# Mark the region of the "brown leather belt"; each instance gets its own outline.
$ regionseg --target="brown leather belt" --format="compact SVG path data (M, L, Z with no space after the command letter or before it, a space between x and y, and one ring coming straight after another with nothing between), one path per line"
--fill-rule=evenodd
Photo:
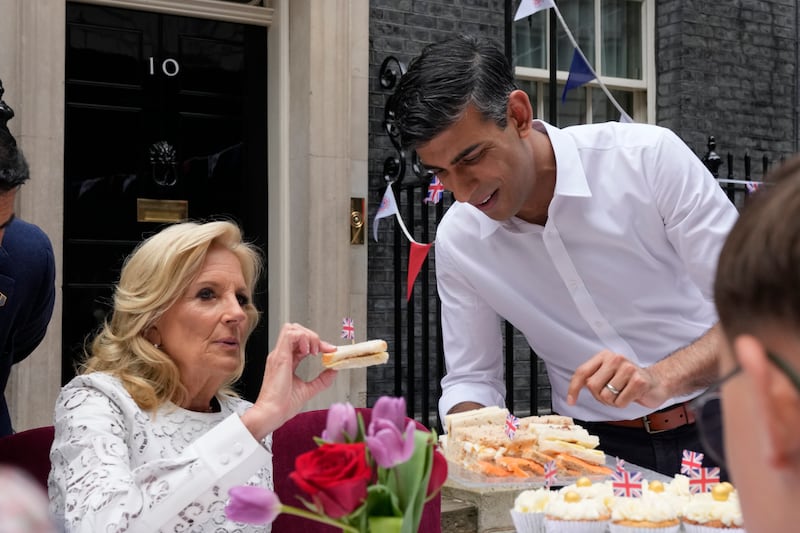
M631 420L608 421L603 423L614 426L642 429L649 433L658 433L670 430L686 425L695 423L695 418L693 413L688 407L688 402L684 402L650 414L646 416Z

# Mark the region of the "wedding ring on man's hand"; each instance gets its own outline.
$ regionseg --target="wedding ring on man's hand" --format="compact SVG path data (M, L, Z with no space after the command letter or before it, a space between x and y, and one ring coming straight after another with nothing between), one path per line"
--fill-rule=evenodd
M619 395L621 391L615 387L609 382L605 386L611 393L615 395Z

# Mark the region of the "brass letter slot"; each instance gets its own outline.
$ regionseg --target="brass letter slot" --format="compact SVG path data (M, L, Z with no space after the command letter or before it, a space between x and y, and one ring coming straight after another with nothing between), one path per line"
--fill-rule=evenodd
M188 201L184 200L169 200L157 199L137 198L137 222L179 222L188 219Z
M364 224L365 218L364 205L365 203L364 198L351 198L350 203L350 244L364 244Z

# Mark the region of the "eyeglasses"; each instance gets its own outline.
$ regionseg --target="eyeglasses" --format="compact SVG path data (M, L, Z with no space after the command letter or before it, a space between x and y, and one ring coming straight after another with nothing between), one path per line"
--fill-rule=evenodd
M710 386L707 390L690 402L689 407L695 414L699 436L705 452L719 467L725 467L724 438L722 423L720 395L720 389L722 385L742 371L741 365L737 367ZM800 392L800 375L778 356L768 351L767 358L781 370L790 380L796 389Z

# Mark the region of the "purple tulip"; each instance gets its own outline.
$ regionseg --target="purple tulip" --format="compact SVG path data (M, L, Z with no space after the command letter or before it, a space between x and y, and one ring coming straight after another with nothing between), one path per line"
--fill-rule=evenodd
M328 410L326 427L321 436L326 442L339 443L343 443L347 442L346 437L351 440L355 438L358 430L358 423L355 408L349 403L333 403Z
M373 420L365 440L370 452L378 465L384 468L391 468L397 465L408 461L413 454L415 446L415 422L411 419L402 432L394 424L385 420Z
M229 489L230 499L224 510L226 515L230 520L241 523L254 524L268 524L273 522L281 511L281 502L275 493L265 488L252 486L236 486Z
M416 427L415 422L406 418L406 406L404 398L380 397L372 409L372 416L366 438L367 445L371 454L379 466L385 468L391 468L398 464L408 461L413 453L415 445L414 435Z
M401 431L406 427L406 403L404 398L400 397L394 397L382 396L376 402L372 410L372 421L379 420L385 420L394 424Z

